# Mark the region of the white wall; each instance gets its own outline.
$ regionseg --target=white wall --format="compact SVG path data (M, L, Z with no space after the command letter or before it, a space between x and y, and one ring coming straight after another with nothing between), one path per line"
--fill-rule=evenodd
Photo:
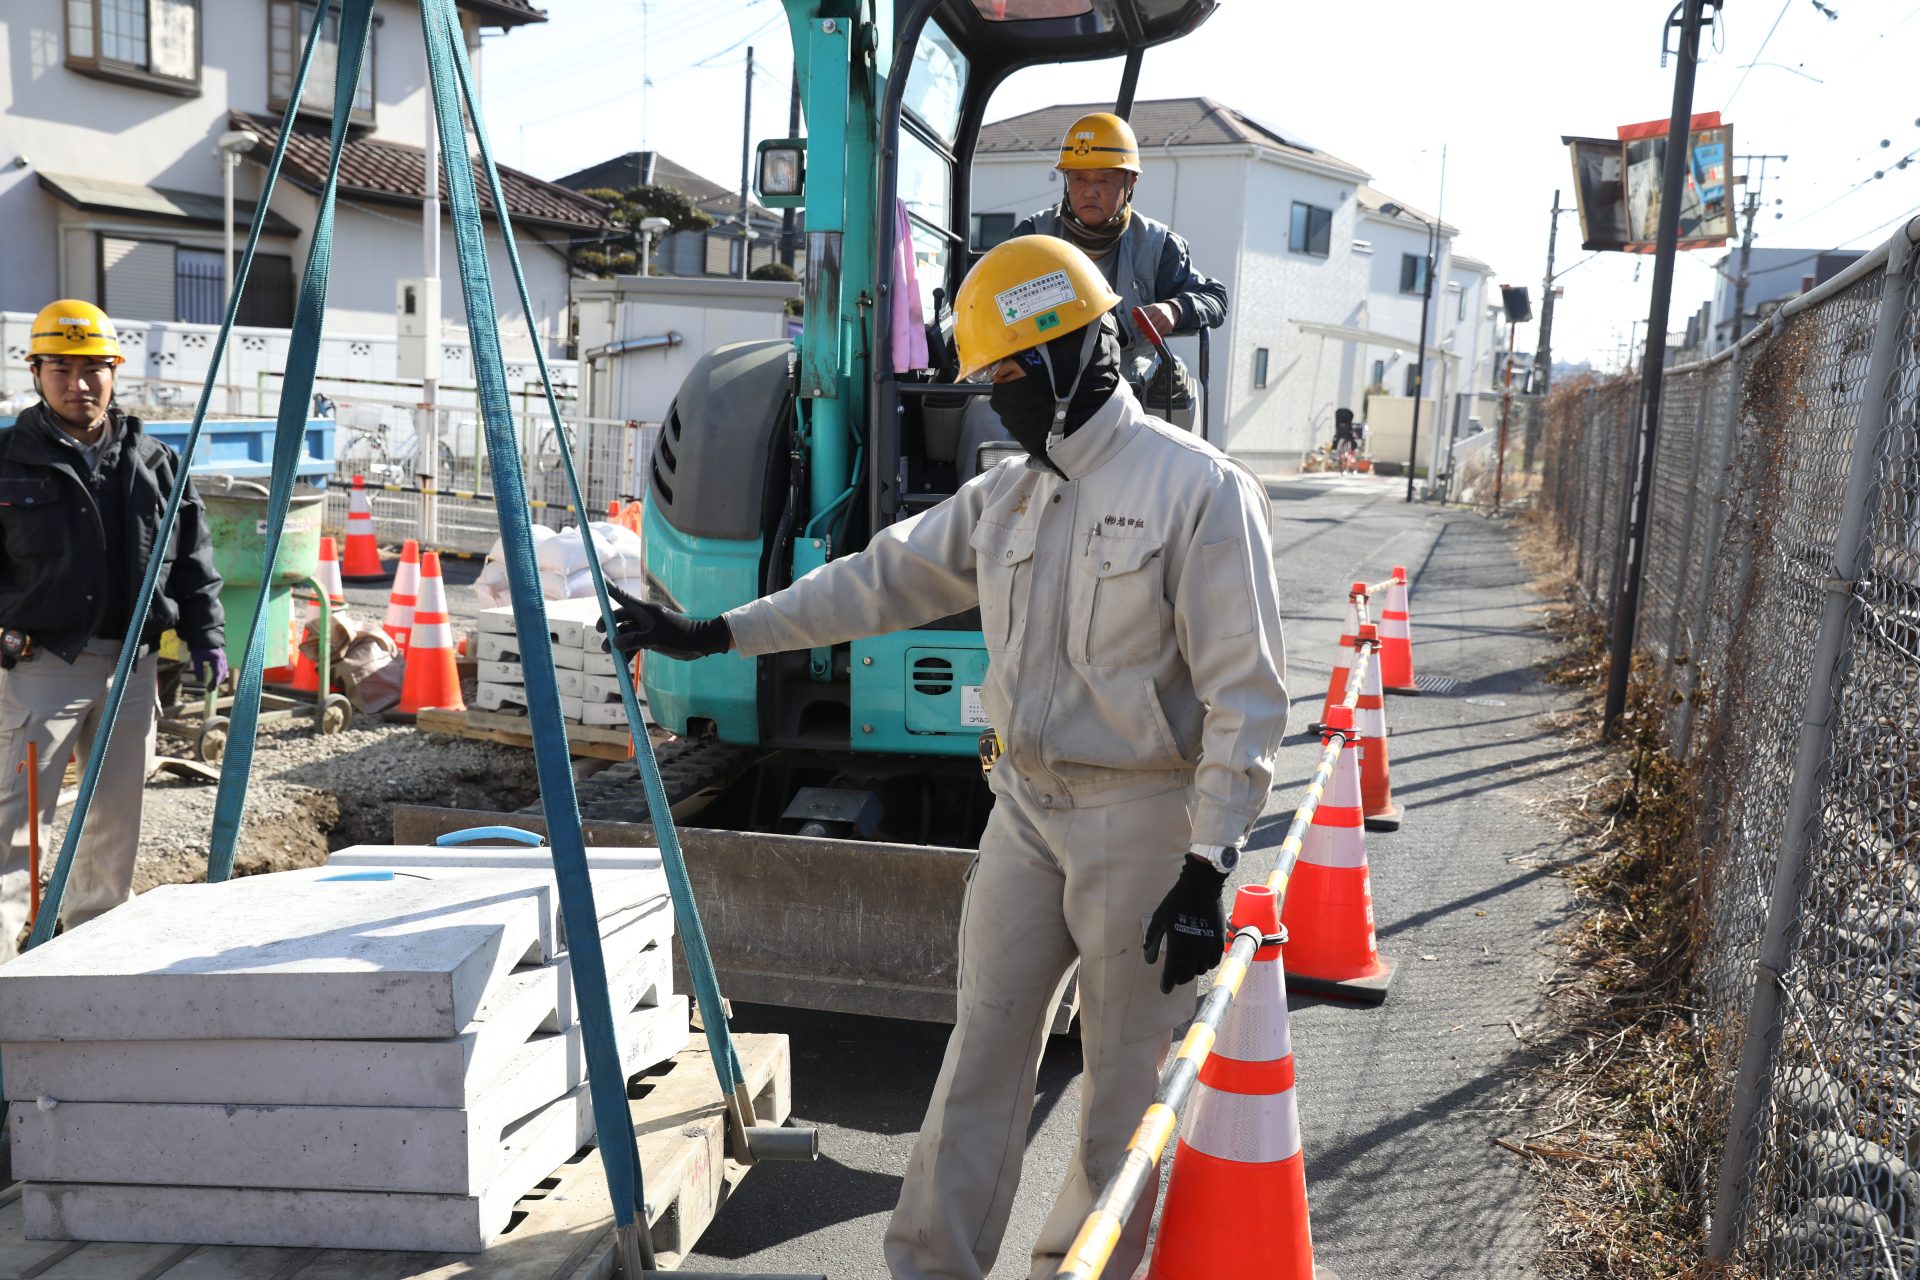
M668 407L695 363L721 345L786 337L785 303L799 294L799 284L624 276L611 280L582 280L574 283L582 356L613 343L677 333L681 341L676 346L633 350L581 362L589 368L589 415L598 419L655 423L665 421Z
M268 104L268 7L264 0L211 0L202 6L202 70L199 96L187 97L82 76L66 68L61 4L42 0L0 6L0 255L0 310L34 311L61 294L97 300L95 233L113 231L218 250L223 242L218 228L195 228L75 210L39 186L38 171L221 195L223 178L212 140L227 129L230 107L277 119ZM335 235L337 250L329 293L329 332L391 333L395 278L423 274L419 210L354 201L341 204ZM418 7L403 0L380 0L374 54L376 138L421 146L426 130L425 56ZM538 244L536 232L517 230L541 332L553 354L566 339L567 278L562 258ZM317 201L283 179L272 208L303 230L294 238L264 237L261 251L293 254L296 280L304 264ZM526 356L533 350L497 237L490 237L496 302L507 354ZM443 301L449 342L465 341L465 315L450 225L442 234ZM237 171L236 192L243 201L257 197L265 171L250 160ZM469 26L468 45L477 60L478 34Z

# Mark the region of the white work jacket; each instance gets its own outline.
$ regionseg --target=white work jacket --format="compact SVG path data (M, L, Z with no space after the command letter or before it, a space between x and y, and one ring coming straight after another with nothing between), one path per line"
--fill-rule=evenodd
M779 592L726 613L737 649L747 655L826 646L922 625L978 606L990 662L981 700L1006 749L997 769L1015 769L1047 807L1088 806L1194 787L1193 844L1241 845L1265 806L1288 707L1267 495L1253 475L1205 442L1146 414L1123 382L1095 415L1050 453L1066 478L1030 458L1013 458L968 482L950 500L877 533L862 552L829 562Z

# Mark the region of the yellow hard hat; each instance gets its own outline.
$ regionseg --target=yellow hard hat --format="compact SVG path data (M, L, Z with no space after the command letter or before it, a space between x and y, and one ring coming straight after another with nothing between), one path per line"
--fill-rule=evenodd
M1064 136L1056 169L1063 171L1119 169L1137 174L1141 172L1138 143L1134 131L1124 119L1113 113L1099 112L1083 116L1070 125Z
M987 252L968 274L956 294L954 340L960 366L959 380L967 380L1013 354L1089 326L1121 301L1100 271L1083 252L1066 240L1044 235L1028 235L1007 240Z
M92 356L110 358L115 364L124 363L113 323L103 310L91 303L73 299L62 299L49 304L37 314L30 332L29 357Z

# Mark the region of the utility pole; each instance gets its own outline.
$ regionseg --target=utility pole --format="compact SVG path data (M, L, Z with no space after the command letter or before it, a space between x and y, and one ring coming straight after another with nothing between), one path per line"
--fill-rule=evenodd
M1735 294L1733 322L1730 345L1738 343L1744 334L1745 303L1750 277L1750 262L1754 233L1754 223L1760 204L1760 191L1764 184L1766 161L1773 160L1784 162L1788 157L1783 154L1760 154L1741 157L1747 160L1761 162L1759 175L1749 176L1744 183L1747 189L1743 211L1744 223Z
M1673 277L1677 254L1680 213L1691 140L1692 106L1700 35L1706 7L1711 3L1717 12L1720 0L1683 0L1678 7L1680 35L1672 109L1666 145L1643 384L1644 417L1631 493L1631 519L1626 547L1624 580L1616 597L1607 688L1603 716L1603 737L1612 736L1626 705L1644 563L1652 477L1658 433ZM1670 15L1666 27L1675 25Z
M780 261L791 270L795 268L798 236L796 209L789 207L781 210ZM796 138L800 135L802 108L799 80L799 66L796 58L790 98L787 137Z
M1551 387L1552 327L1555 304L1555 264L1558 218L1564 211L1560 205L1561 191L1556 188L1551 213L1549 241L1543 286L1538 340L1529 392L1534 398L1530 407L1523 449L1523 471L1531 472L1546 413L1546 399Z
M743 136L739 206L742 251L739 277L743 280L749 278L751 247L754 236L749 217L750 172L752 151L752 122L751 118L754 65L754 49L749 45L746 50L745 71L745 96L743 114Z

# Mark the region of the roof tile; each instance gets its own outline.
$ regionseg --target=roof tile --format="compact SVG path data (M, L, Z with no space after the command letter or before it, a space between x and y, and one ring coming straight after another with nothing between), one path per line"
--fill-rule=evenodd
M1179 146L1256 145L1350 171L1357 180L1367 176L1362 169L1205 96L1135 102L1129 120L1144 151ZM1112 109L1110 102L1052 106L982 125L976 150L985 154L1028 152L1054 154L1068 126L1085 113Z

